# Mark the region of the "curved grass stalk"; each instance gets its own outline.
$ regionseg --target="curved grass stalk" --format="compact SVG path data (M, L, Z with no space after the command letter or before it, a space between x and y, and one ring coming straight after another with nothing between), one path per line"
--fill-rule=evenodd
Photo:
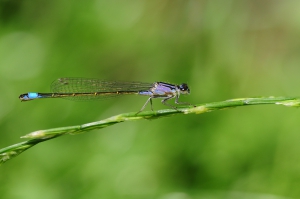
M167 109L155 111L146 111L136 114L136 112L120 114L106 119L95 122L80 125L64 127L41 130L33 132L21 137L30 140L19 143L0 149L0 165L18 155L37 144L63 135L70 134L76 134L86 132L91 130L103 128L122 122L134 120L147 119L157 119L163 117L170 116L178 114L199 114L213 111L242 106L253 105L273 104L282 105L293 107L300 107L300 98L284 97L261 97L259 98L241 98L228 100L219 102L215 102L203 104L200 104L194 107L182 107L177 110L171 109Z

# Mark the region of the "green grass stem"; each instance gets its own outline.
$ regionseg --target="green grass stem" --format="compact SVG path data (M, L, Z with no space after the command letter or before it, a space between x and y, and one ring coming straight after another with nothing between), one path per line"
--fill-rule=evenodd
M0 149L0 165L9 160L15 157L23 152L28 149L39 143L64 135L69 134L76 134L85 132L96 129L104 128L121 122L144 119L157 119L162 117L171 116L178 114L199 114L213 111L242 106L252 105L274 104L295 107L300 107L300 98L284 97L260 97L258 98L242 98L234 99L218 102L207 103L203 104L199 104L194 107L181 107L177 110L171 109L167 109L155 111L144 111L138 114L136 112L126 113L121 114L102 120L95 122L80 125L64 127L41 130L35 131L21 137L29 140L22 142Z

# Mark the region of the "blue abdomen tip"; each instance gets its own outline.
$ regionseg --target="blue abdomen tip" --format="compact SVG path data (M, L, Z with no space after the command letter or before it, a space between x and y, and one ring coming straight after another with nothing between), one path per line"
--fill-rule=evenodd
M28 98L33 99L38 98L39 97L38 93L28 93Z

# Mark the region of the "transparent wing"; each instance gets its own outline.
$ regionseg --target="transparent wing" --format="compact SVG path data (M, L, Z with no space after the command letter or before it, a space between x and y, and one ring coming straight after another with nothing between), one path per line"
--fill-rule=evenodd
M60 78L54 81L51 85L51 89L53 93L99 93L96 95L76 95L68 97L64 97L64 99L76 100L80 101L98 99L104 99L119 96L123 96L115 92L120 91L129 91L125 94L136 94L140 91L144 91L148 90L153 87L153 83L132 82L112 81L107 81L101 80L94 78L73 78L63 77L65 78Z

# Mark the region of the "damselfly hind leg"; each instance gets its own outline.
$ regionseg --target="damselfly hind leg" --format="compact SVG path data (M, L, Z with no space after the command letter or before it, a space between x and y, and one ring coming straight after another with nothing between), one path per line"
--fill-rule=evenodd
M154 97L150 96L152 97L149 97L145 104L143 106L140 110L141 111L139 111L134 115L136 115L143 111L148 103L150 102L151 108L152 112L153 111L152 102L152 98Z

